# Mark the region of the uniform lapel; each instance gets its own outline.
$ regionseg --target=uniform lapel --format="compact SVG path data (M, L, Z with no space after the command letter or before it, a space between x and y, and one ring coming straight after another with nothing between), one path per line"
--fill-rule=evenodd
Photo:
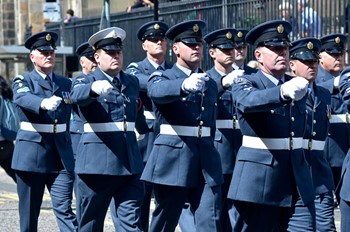
M59 80L54 73L52 76L53 93L54 92L55 92L59 89L60 83L59 85Z

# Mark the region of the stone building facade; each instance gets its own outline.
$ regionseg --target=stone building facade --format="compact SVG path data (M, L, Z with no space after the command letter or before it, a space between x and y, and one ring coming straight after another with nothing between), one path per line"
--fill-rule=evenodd
M45 22L43 10L43 5L46 3L58 3L60 7L60 13L62 20L65 16L66 9L73 9L77 17L87 17L101 15L104 4L104 0L26 0L0 0L0 46L23 45L27 35L45 30ZM10 69L10 77L5 77L9 79L21 72L25 69L25 64L5 59L6 54L0 54L0 75L4 76ZM125 10L126 8L132 1L120 0L109 0L110 9L110 13L112 13Z

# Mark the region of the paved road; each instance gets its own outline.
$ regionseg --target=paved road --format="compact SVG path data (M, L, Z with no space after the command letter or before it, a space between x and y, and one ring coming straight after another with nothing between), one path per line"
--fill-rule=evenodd
M16 186L12 179L8 177L4 170L0 168L0 232L15 232L19 231L18 199L16 191ZM44 197L40 215L39 219L38 232L57 232L59 231L53 214L52 207L49 195L46 190ZM104 229L105 232L110 232L115 231L109 212L108 212L106 217ZM340 222L339 224L340 214L339 209L336 209L335 213L336 217L336 221L337 231L339 232ZM75 210L75 201L72 206ZM176 232L180 232L180 229L177 228Z

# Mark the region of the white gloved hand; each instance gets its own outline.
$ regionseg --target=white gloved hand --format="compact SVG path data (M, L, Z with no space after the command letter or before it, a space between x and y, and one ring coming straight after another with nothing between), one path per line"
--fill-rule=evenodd
M52 97L43 99L43 101L41 103L41 108L45 110L53 111L57 109L57 108L60 104L62 100L62 98L61 97L53 96Z
M209 80L209 78L206 73L193 73L187 78L183 81L181 88L186 92L193 92L202 91L205 84L206 83L204 82Z
M232 85L237 77L244 75L244 70L233 70L233 71L226 75L222 80L222 84L224 88L227 88Z
M281 93L284 98L289 98L297 101L303 98L307 92L309 83L305 78L296 76L298 77L295 77L281 85Z
M113 87L107 80L98 80L93 82L91 88L92 91L99 95L105 96L109 94L112 91Z
M334 88L337 89L338 89L339 86L340 76L339 74L338 76L334 78Z

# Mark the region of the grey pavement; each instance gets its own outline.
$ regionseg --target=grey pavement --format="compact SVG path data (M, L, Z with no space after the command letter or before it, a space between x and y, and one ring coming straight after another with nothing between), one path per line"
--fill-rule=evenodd
M16 191L16 186L12 179L6 174L2 168L0 168L0 232L15 232L19 231L18 199ZM59 232L52 209L51 201L49 195L47 191L45 191L44 197L39 218L38 228L38 232ZM111 218L109 210L105 218L104 232L111 232L115 231ZM340 232L340 213L339 209L335 209L335 214L337 231ZM73 201L73 208L75 211L75 201ZM175 232L179 232L181 231L178 227ZM155 207L152 203L151 210Z

